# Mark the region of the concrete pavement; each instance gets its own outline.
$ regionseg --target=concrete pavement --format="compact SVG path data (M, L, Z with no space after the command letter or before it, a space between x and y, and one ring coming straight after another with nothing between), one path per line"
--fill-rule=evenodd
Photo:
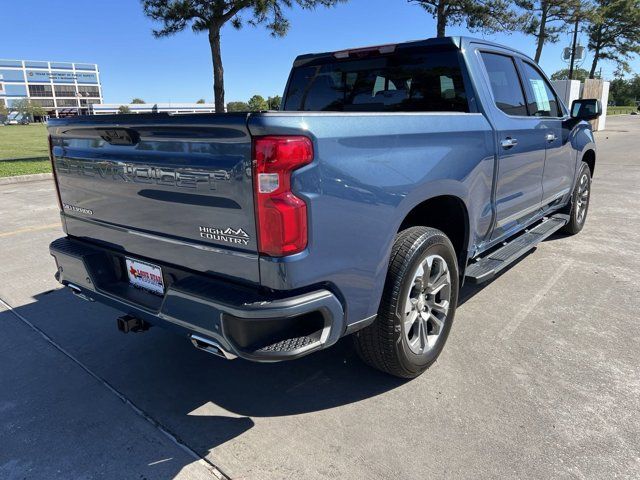
M227 362L193 349L184 339L156 328L142 335L123 335L115 330L116 311L75 299L53 280L54 264L47 251L48 242L60 236L55 198L50 181L0 186L0 298L15 310L0 312L0 478L175 478L215 478L212 464L232 478L253 479L311 478L390 479L456 478L640 478L640 261L636 252L640 236L640 117L623 116L608 119L609 130L598 134L599 148L589 219L578 237L553 237L494 281L479 289L466 288L451 335L439 362L419 378L405 383L362 366L345 341L328 350L291 363L262 365L239 361ZM205 458L208 463L190 456L190 450Z

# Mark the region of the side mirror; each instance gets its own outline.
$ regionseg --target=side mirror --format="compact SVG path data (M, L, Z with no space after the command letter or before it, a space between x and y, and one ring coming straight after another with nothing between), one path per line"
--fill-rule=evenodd
M579 99L573 101L571 108L571 117L578 120L585 120L587 121L597 119L602 113L602 109L601 102L596 99Z

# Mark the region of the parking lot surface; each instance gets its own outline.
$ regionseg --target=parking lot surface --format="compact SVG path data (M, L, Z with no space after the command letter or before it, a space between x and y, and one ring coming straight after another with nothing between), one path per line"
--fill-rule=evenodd
M115 329L116 310L76 299L53 280L54 264L47 245L61 234L54 190L50 181L0 186L0 345L0 478L214 478L222 472L232 479L315 479L562 478L566 479L640 478L640 256L640 116L607 118L608 130L597 134L599 151L587 225L577 237L554 236L483 288L465 287L451 335L437 364L413 381L401 381L362 366L351 350L349 338L330 349L293 362L264 365L237 360L229 362L193 349L187 340L154 327L148 333L123 335Z

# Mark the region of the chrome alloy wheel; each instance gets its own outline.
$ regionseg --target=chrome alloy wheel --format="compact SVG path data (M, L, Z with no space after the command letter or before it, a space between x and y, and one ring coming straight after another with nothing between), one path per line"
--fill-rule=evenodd
M590 194L588 173L584 173L581 177L579 181L576 203L576 220L578 224L582 224L586 215L587 210L589 201L589 194Z
M403 319L404 335L412 352L416 354L422 354L433 348L443 330L449 309L451 297L451 275L447 264L443 257L433 254L426 257L418 266L413 275L405 302L403 311L404 315Z

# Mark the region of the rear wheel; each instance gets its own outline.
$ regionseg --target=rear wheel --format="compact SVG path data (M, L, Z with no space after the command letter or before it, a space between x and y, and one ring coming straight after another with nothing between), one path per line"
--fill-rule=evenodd
M374 323L354 335L356 350L365 363L392 375L404 378L415 378L434 363L444 346L455 315L458 293L458 269L455 251L451 243L444 233L436 229L427 227L412 227L397 234L392 251L386 282L377 317Z
M588 211L590 198L591 184L591 172L588 165L584 162L582 162L575 187L573 192L569 209L569 221L562 229L563 232L571 235L579 233L584 226Z

